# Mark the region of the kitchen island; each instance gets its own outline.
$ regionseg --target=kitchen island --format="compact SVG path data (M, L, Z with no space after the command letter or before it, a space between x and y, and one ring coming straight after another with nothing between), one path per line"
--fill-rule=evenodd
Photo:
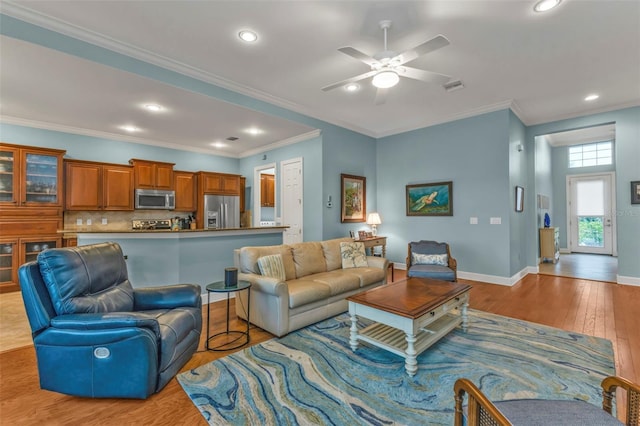
M200 285L203 294L207 294L204 289L208 283L224 280L224 268L234 266L233 251L244 246L282 245L285 226L270 227L172 231L168 230L121 230L112 231L68 230L61 231L67 236L75 234L79 245L83 245L111 241L118 243L127 259L129 278L134 287L159 286L180 283L191 283Z

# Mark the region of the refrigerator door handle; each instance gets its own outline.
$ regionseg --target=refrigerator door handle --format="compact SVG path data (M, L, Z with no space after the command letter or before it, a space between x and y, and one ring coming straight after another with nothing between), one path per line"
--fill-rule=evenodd
M228 207L227 203L224 204L225 216L225 226L223 227L227 228L229 224L228 225L227 219L228 221Z

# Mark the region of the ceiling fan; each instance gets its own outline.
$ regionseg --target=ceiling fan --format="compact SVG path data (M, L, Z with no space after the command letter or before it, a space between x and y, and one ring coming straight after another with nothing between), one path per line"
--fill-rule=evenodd
M399 82L400 77L404 77L422 81L429 83L444 84L450 80L452 76L405 66L404 64L414 60L420 56L434 51L450 44L448 39L444 35L439 35L413 48L399 54L387 49L387 31L391 26L391 20L382 20L379 24L384 33L384 50L376 54L372 57L352 47L345 47L337 49L343 53L363 62L371 67L371 71L335 83L322 88L324 92L372 77L372 84L377 88L375 105L385 103L388 90Z

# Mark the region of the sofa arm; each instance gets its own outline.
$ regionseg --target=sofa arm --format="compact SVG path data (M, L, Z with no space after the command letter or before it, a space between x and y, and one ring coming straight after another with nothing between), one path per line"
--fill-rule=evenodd
M104 330L128 328L146 328L150 330L158 337L160 336L160 328L157 320L141 313L135 312L113 312L109 313L97 313L75 314L62 315L51 319L51 326L58 329L65 330Z
M367 262L369 267L378 268L386 271L388 267L388 259L382 257L374 256L367 256Z
M249 273L238 273L238 279L250 282L252 286L252 290L256 290L260 292L280 297L286 297L288 300L288 290L286 282L280 281L279 279L261 275Z
M141 288L134 288L134 311L140 311L158 309L171 309L179 307L202 307L200 286L193 284L178 284L176 285Z

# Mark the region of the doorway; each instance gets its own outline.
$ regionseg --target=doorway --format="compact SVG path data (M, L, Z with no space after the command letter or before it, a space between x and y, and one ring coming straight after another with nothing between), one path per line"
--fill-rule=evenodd
M275 226L278 222L276 217L277 201L275 180L276 182L276 163L271 163L254 168L254 194L253 201L254 211L253 215L254 217L253 222L255 227L270 226Z
M581 253L615 255L615 221L613 215L615 199L611 195L615 193L615 184L614 173L608 173L567 176L567 205L569 232L569 246L572 253Z

